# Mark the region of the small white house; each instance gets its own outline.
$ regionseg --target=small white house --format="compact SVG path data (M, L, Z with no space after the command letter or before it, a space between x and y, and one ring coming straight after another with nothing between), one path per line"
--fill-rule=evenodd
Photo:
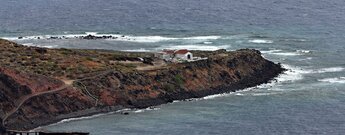
M155 57L168 61L183 60L193 60L193 54L186 49L182 49L180 50L164 50L160 52L156 53L155 52Z
M174 54L175 54L175 57L173 58L184 60L192 60L193 58L193 54L186 49L181 49L183 50L176 50Z

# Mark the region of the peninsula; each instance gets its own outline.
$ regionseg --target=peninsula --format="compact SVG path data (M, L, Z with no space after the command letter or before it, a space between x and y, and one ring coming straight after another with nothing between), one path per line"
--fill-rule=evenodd
M258 50L246 49L234 51L219 50L215 51L180 51L179 54L188 54L188 59L195 57L200 59L194 60L188 60L168 61L148 52L127 52L103 50L51 49L25 46L9 41L0 39L0 121L0 130L29 130L41 126L57 122L67 118L78 117L114 111L126 108L145 108L171 102L175 100L181 100L193 98L200 98L208 95L231 92L269 82L285 70L281 66L263 58Z

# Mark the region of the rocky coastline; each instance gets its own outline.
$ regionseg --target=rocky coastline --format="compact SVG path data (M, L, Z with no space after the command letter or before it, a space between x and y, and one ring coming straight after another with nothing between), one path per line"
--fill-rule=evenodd
M111 40L131 40L128 36L124 35L119 34L121 33L111 34L103 34L99 35L96 33L87 33L85 34L65 35L47 36L22 36L14 38L12 39L21 40L39 40L43 39L50 40L60 40L65 39L63 40L70 39L89 40L106 40L104 39Z
M128 62L128 60L139 57L144 57L149 58L153 55L146 53L133 53L109 52L89 50L45 49L33 47L25 47L9 41L0 40L0 46L5 49L0 50L3 55L12 56L11 58L4 56L0 59L0 107L3 108L0 113L2 124L0 130L29 130L41 126L57 122L67 118L86 116L102 113L111 112L126 108L145 108L171 102L175 100L183 100L193 98L200 98L208 95L232 92L246 88L256 86L270 81L285 71L281 66L263 58L258 50L246 49L228 52L223 50L212 52L206 52L198 51L193 54L209 58L205 60L191 62L170 64L161 69L141 71L136 68L138 66L148 66L143 63ZM34 64L42 67L41 62L57 65L43 69L37 70ZM68 62L61 63L59 57L77 62ZM126 63L119 61L119 58L126 60ZM22 61L14 59L20 56ZM18 56L13 55L23 52L23 54ZM28 61L33 59L37 61Z

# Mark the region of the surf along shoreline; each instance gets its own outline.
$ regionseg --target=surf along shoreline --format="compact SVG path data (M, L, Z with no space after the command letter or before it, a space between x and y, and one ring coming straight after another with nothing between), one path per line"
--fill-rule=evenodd
M245 49L229 52L224 50L214 51L193 51L194 56L208 57L208 59L199 61L182 63L171 63L157 70L141 71L135 69L139 66L147 66L154 63L146 63L149 61L160 61L153 57L153 53L141 53L98 50L45 49L47 48L29 47L24 46L5 40L0 40L1 51L4 55L1 59L0 81L4 83L3 87L8 93L3 96L7 97L0 104L3 107L7 106L4 115L17 106L13 102L13 100L28 95L51 90L58 87L65 85L66 80L72 80L72 84L63 90L52 93L47 93L30 98L19 107L17 111L8 117L3 124L6 129L27 130L33 129L37 127L56 123L64 119L88 116L117 111L127 108L132 109L141 109L168 103L178 100L184 100L194 98L201 98L210 95L232 92L266 83L273 79L286 70L280 64L276 64L263 58L258 50ZM22 88L8 87L8 82ZM137 64L129 63L124 63L120 61L135 61ZM145 62L138 62L138 57L145 59ZM14 58L14 60L7 60L10 58Z

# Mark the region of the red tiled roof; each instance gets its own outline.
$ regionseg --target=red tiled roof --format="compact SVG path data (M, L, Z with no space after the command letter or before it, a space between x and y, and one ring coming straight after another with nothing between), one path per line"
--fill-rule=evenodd
M161 52L164 52L168 54L174 54L174 50L164 50Z
M187 49L183 49L175 51L175 54L185 54L189 52Z

